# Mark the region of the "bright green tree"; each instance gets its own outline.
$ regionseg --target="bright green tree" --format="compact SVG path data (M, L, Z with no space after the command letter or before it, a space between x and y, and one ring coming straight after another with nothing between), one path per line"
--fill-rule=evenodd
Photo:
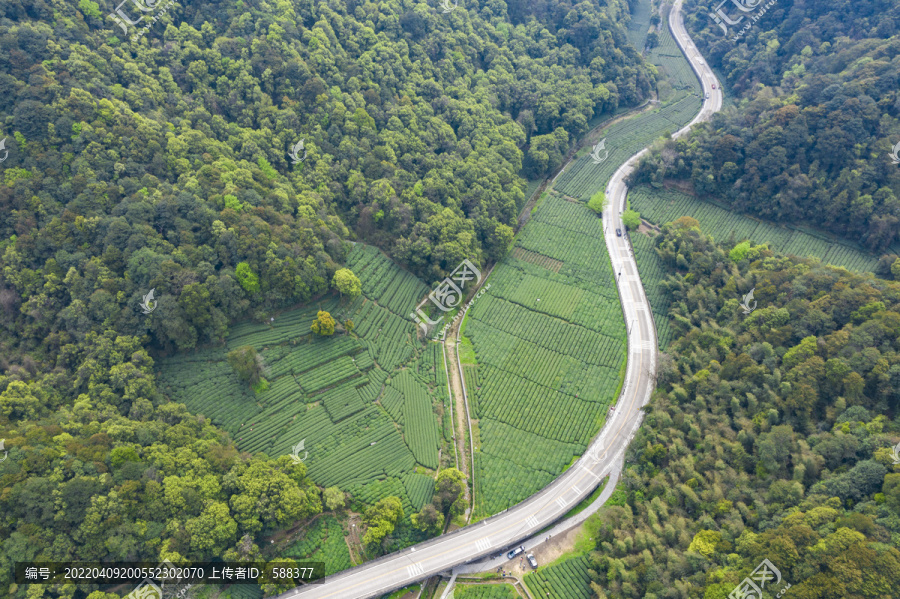
M231 516L227 504L217 501L209 501L198 517L187 520L184 527L191 537L190 544L192 550L208 552L212 554L218 554L222 552L234 541L237 530L237 524Z
M709 557L715 553L716 546L721 540L721 532L710 530L702 530L695 534L693 539L687 550L699 553L705 557Z
M455 468L448 468L440 471L436 481L433 502L436 508L443 513L448 514L451 518L459 515L464 512L466 507L465 492L465 475L459 470Z
M260 586L265 596L273 596L288 591L296 586L292 579L274 575L273 570L278 570L279 575L283 569L298 569L297 562L289 558L277 558L267 562L264 572L264 575L260 577Z
M396 523L404 516L401 500L393 495L380 500L365 512L364 519L367 529L363 539L364 543L373 545L379 543L387 536L394 531Z
M729 257L733 262L738 263L746 257L751 247L750 241L743 241L735 246L733 249L729 251Z
M342 296L346 294L352 298L357 297L361 292L361 284L359 278L349 269L343 268L336 271L332 281L333 287L337 289Z
M90 0L79 0L79 7L82 12L87 16L101 18L101 14L99 8L99 4Z
M329 336L334 334L336 324L334 318L326 311L318 311L316 321L315 319L311 326L311 330L318 335L323 336Z
M235 273L239 283L245 290L251 293L257 293L260 289L258 276L253 271L247 262L241 262L236 267Z
M323 493L326 507L333 512L343 508L345 504L345 497L344 493L340 488L333 486L325 489Z
M587 205L593 211L598 214L602 214L609 203L604 191L601 190L592 195Z
M640 217L640 213L629 209L624 211L622 215L622 219L623 223L628 230L635 230L640 226L641 222Z

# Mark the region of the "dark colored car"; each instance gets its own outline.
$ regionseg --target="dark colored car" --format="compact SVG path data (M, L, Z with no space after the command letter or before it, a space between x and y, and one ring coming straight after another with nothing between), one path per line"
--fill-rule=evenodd
M525 551L524 546L519 546L521 547L516 548L509 552L507 554L508 559L512 559Z
M617 236L620 237L622 236L622 232L620 228L617 228L616 231Z
M538 564L533 554L529 554L526 556L528 561L532 568L532 569L536 569L538 568Z

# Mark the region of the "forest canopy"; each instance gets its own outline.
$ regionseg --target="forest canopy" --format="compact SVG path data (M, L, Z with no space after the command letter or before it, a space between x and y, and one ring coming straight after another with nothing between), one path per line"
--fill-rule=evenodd
M341 272L352 239L376 244L428 283L441 279L465 257L480 265L501 258L511 244L528 177L542 177L560 166L575 139L600 115L643 102L652 92L655 76L624 37L629 14L624 2L492 2L444 14L423 1L296 0L174 3L136 40L109 17L111 4L37 0L0 4L0 136L8 153L0 168L0 422L10 459L0 465L0 589L7 590L13 560L255 559L266 536L322 511L321 492L287 456L276 459L240 453L225 433L168 400L158 387L153 365L158 356L223 342L236 319L267 319L279 309L309 302L336 287L353 298L359 283ZM264 365L240 352L232 361L251 383L263 384ZM148 314L139 305L152 288L157 304Z
M589 554L591 584L597 598L690 597L724 598L766 558L779 570L793 598L891 597L900 584L900 470L891 453L900 436L900 285L804 259L782 257L759 245L734 262L728 244L717 244L686 218L665 225L653 243L669 274L662 287L671 301L669 316L679 335L660 357L659 385L648 407L643 425L627 450L621 501L603 509L595 529L596 549ZM759 306L747 316L738 304L749 289L754 289Z
M887 0L815 3L779 0L736 42L734 34L750 20L750 15L726 36L704 10L688 11L687 23L693 39L722 79L727 105L704 127L696 128L690 136L661 144L640 166L634 180L661 186L666 179L689 180L698 196L719 200L734 210L780 222L813 225L851 240L878 254L900 254L900 171L889 155L900 139L900 90L897 61L900 54L900 6ZM878 274L890 276L889 267Z

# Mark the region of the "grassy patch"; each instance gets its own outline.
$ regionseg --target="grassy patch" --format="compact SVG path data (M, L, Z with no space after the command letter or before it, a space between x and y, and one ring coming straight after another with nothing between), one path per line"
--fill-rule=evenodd
M607 476L599 485L596 490L565 514L563 519L567 519L579 513L588 507L596 498L600 496L610 477Z

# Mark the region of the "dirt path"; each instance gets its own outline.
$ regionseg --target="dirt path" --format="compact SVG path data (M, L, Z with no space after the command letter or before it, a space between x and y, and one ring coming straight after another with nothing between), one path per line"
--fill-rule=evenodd
M350 513L350 517L347 524L349 534L344 538L347 545L351 558L351 563L355 564L359 564L363 562L362 555L362 551L363 547L361 531L362 520L359 514Z
M447 370L450 380L452 399L453 397L455 421L454 425L455 441L461 461L461 469L468 481L473 481L470 465L470 460L466 442L469 431L469 425L463 392L461 377L457 364L457 357L455 340L458 333L458 326L446 335L444 345L447 361ZM469 515L472 509L472 494L467 483L466 488L466 498L470 506Z
M458 447L463 447L462 457L464 469L469 483L466 487L466 493L469 504L469 509L466 515L466 523L470 522L474 511L475 483L474 472L474 444L471 421L472 416L469 412L464 387L465 383L461 367L461 363L457 355L456 341L459 337L461 327L465 319L464 315L455 321L447 333L443 344L446 352L448 373L451 380L451 390L455 407L456 421L453 426L456 431ZM474 299L491 274L496 265L492 265L484 275L470 297ZM465 450L467 438L469 447L468 460Z

